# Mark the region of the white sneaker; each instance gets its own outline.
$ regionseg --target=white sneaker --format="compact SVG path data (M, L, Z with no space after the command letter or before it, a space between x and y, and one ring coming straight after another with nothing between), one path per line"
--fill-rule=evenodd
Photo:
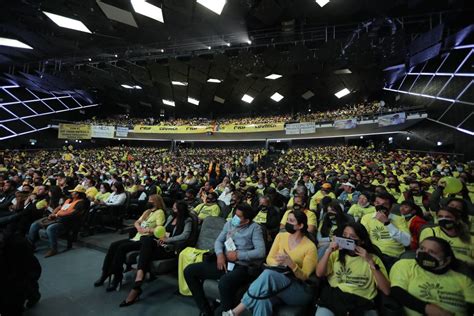
M229 311L224 311L222 312L222 316L234 316L234 314L232 310L227 310Z

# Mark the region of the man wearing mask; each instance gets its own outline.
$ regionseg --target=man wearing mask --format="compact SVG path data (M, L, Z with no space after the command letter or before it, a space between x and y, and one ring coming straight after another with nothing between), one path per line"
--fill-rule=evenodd
M205 203L202 203L196 206L194 210L198 216L200 224L205 217L211 216L219 216L221 212L219 205L218 206L217 201L218 195L214 192L210 193L209 193L205 199Z
M375 214L368 214L362 217L361 224L365 226L370 236L371 242L380 249L383 254L381 258L388 270L398 259L404 252L406 247L410 246L411 238L408 226L406 220L402 217L391 213L393 198L389 193L381 193L376 196L374 204L376 209Z
M375 185L372 185L370 182L368 177L367 176L363 176L360 183L356 188L357 191L362 192L366 192L375 193Z
M238 191L234 191L232 194L230 204L230 210L227 216L227 221L230 221L233 217L234 216L237 209L237 206L242 203L243 199L242 194Z
M273 239L279 231L279 216L277 211L275 207L271 205L270 199L268 196L264 196L259 199L258 211L256 216L253 221L265 227L270 238L270 240L274 240Z
M412 180L409 184L409 189L402 194L398 200L398 203L402 203L404 201L410 201L414 203L421 208L425 216L429 216L429 204L430 194L422 190L420 183L417 181Z
M203 282L207 279L212 279L219 280L219 289L221 300L221 306L223 310L228 310L237 304L235 294L237 289L251 281L251 278L248 271L249 266L261 263L265 257L265 245L261 226L253 222L255 212L250 205L240 203L234 216L231 221L226 223L222 231L215 242L214 250L216 255L216 260L211 260L189 265L184 271L184 276L195 301L200 310L202 315L214 315L205 296L203 288Z
M196 198L196 194L194 190L192 189L188 189L187 191L186 189L184 200L190 210L194 209L196 206L200 204L199 200Z

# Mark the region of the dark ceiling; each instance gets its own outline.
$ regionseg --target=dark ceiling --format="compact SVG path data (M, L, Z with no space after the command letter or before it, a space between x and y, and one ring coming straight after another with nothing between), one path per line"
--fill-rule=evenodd
M220 16L211 12L193 0L180 0L146 1L163 8L165 24L135 13L129 0L101 1L84 0L50 1L11 0L0 2L0 37L16 38L33 46L34 50L13 49L0 46L0 67L14 79L27 85L29 80L35 80L37 85L45 75L49 75L49 84L57 78L57 84L89 91L102 106L89 115L130 112L134 115L157 116L164 110L166 115L191 116L198 115L205 116L247 112L272 113L307 110L309 106L314 110L362 100L380 98L384 81L382 68L406 61L408 44L421 33L426 32L441 22L446 25L445 32L453 32L472 22L472 1L395 0L390 2L370 0L334 0L322 8L312 0L229 0ZM81 20L93 33L89 34L58 27L43 14L42 10ZM132 14L137 27L110 20L100 6L100 1ZM355 93L338 101L333 94L346 86ZM251 105L240 100L244 92L256 98ZM268 98L276 91L286 98L277 103ZM337 75L333 71L348 67L353 74ZM283 75L279 80L268 80L263 77L273 73ZM174 100L177 105L173 108L162 104L162 99ZM142 86L141 90L122 89L121 84ZM301 97L308 89L316 95L308 100ZM200 100L199 106L187 103L188 96ZM172 80L188 82L185 87L171 85ZM221 84L207 83L208 77L223 80ZM223 104L215 101L215 97L225 100Z

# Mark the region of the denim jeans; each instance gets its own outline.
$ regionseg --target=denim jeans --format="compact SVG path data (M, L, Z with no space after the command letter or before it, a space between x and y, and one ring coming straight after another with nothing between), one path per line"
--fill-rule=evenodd
M53 249L57 250L57 244L58 236L63 233L64 233L65 229L65 226L61 223L54 223L47 226L46 231L51 249ZM35 221L31 226L28 235L28 239L34 244L39 238L39 230L43 228L39 221Z
M273 304L275 303L282 302L287 305L308 305L313 297L313 293L311 291L307 290L304 284L288 277L281 273L267 269L263 271L261 275L251 284L247 292L243 297L242 302L247 308L251 310L253 315L266 316L271 316L273 312ZM255 297L265 297L280 290L289 285L289 287L270 298L259 299L255 299L249 296L251 295Z

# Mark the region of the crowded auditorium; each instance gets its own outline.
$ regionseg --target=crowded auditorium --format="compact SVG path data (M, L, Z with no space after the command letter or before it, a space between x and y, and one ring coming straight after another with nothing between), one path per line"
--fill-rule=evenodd
M474 2L465 0L365 0L24 0L0 1L0 316L86 315L269 316L474 316Z

